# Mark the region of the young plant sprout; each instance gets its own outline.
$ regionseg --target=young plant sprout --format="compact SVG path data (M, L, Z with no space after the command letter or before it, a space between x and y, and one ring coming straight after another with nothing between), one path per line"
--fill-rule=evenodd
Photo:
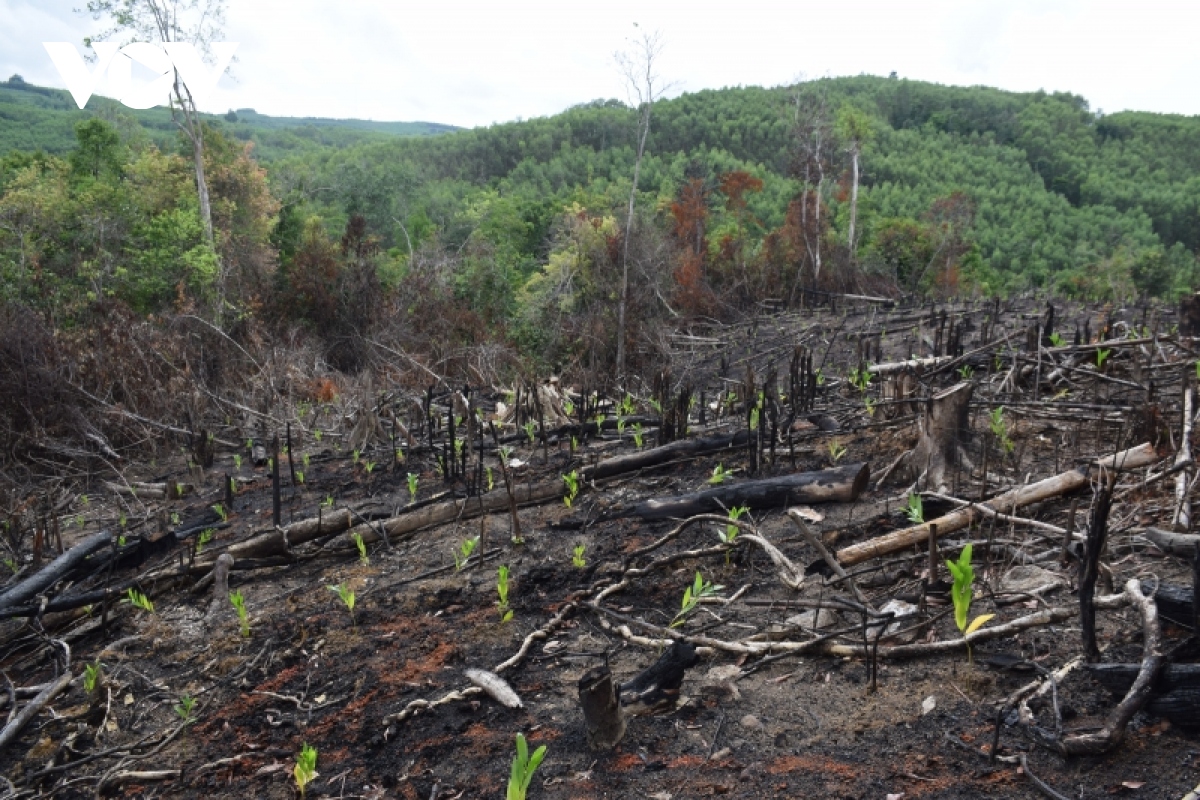
M572 470L571 472L562 476L563 481L566 485L567 492L564 498L564 503L567 508L571 508L579 492L579 476L577 470Z
M365 541L360 533L355 532L352 537L358 550L360 563L364 566L368 566L370 562L368 555Z
M718 463L713 469L711 475L706 482L711 485L718 485L723 483L731 477L734 470L725 470L722 463Z
M498 569L497 587L498 597L497 605L502 623L506 623L512 619L514 613L509 606L509 568L505 565L501 565Z
M835 439L829 442L828 451L831 459L835 464L847 453L847 448L839 441Z
M692 585L685 589L682 600L680 610L675 616L670 624L670 627L678 627L684 624L688 615L697 607L701 598L713 596L725 587L719 585L715 585L703 579L701 573L697 571Z
M963 549L957 562L947 559L945 563L953 576L951 595L954 606L956 624L965 639L995 616L994 614L983 614L968 622L969 612L973 597L973 584L975 576L971 563L972 555L972 546L969 542ZM968 661L971 662L971 649L967 639Z
M143 593L133 588L127 590L126 597L121 601L133 605L133 606L149 613L154 613L154 606L151 600Z
M304 797L307 785L313 781L319 774L316 770L316 765L318 754L317 749L304 742L301 752L297 755L293 773L295 782L302 798Z
M573 550L572 563L575 568L582 569L586 566L586 562L584 555L586 548L585 544L576 544Z
M239 454L234 454L233 459L235 470L240 471L242 466L242 456Z
M641 449L643 445L643 427L641 423L636 423L633 427L633 437L636 448Z
M487 491L490 492L494 489L494 477L492 467L489 465L485 466Z
M903 511L908 520L914 525L921 524L925 521L924 517L923 500L920 494L913 493L909 495L904 506Z
M723 530L718 530L718 535L722 543L728 545L732 545L740 532L740 527L734 524L727 524ZM737 506L729 509L728 516L730 520L735 521L739 520L742 516L748 513L749 509L747 506ZM730 552L726 550L726 564L730 564Z
M174 707L175 712L185 724L190 723L192 720L196 699L189 695L183 695Z
M535 443L536 427L536 423L530 419L523 425L523 429L527 436L531 445Z
M326 508L332 508L334 504L334 500L331 495L327 495L327 496L321 505Z
M102 663L97 660L90 664L86 664L84 668L83 679L83 685L87 694L92 695L102 684L103 677L102 668Z
M338 595L347 608L352 620L352 626L356 628L356 623L354 615L354 609L356 600L356 596L353 590L350 589L343 583L336 586L327 586L328 589Z
M456 571L461 571L477 547L480 541L479 535L464 540L460 545L458 550L454 554Z
M1105 362L1112 353L1112 349L1098 349L1096 352L1096 361L1097 369L1102 370Z
M994 409L989 412L989 423L991 432L997 439L1003 450L1007 453L1012 454L1015 446L1009 435L1007 425L1004 419L1004 407L1001 406Z
M198 537L197 542L196 552L200 553L205 545L212 541L215 533L213 529L208 528L201 531Z
M410 496L410 503L415 501L417 496L418 490L419 476L415 473L407 473L407 485Z
M235 610L238 617L241 635L245 638L249 638L250 634L250 628L248 620L248 613L246 609L244 596L240 590L230 591L229 599Z
M523 735L519 733L516 736L516 754L512 763L509 781L507 787L506 800L526 800L528 789L534 774L544 757L547 749L546 745L539 746L531 755L528 750L528 745Z

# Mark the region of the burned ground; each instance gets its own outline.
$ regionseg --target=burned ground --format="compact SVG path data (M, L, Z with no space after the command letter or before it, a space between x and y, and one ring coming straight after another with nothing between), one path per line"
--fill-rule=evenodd
M75 493L55 515L64 549L103 529L115 540L67 580L21 604L4 603L2 667L18 709L66 668L74 677L0 752L8 797L292 797L296 753L308 742L319 754L308 796L436 798L501 796L518 732L549 750L530 791L531 797L1032 797L1040 794L1026 772L1072 797L1179 798L1200 781L1196 730L1144 711L1133 717L1119 743L1102 755L1065 758L1030 738L1034 724L1060 739L1099 730L1120 699L1078 667L1028 704L1032 725L1006 707L996 760L990 758L998 702L1082 654L1076 563L1056 529L1084 532L1109 471L1091 468L1086 488L1021 508L1003 508L939 539L938 564L972 541L977 584L971 616L993 613L967 655L945 591L928 585L926 544L847 566L871 607L899 597L919 607L916 630L882 639L875 688L848 582L828 578L822 557L781 507L751 507L733 539L717 518L690 524L635 513L640 502L864 462L871 478L851 502L808 503L811 528L834 553L910 525L905 503L921 466L884 472L915 445L923 400L962 381L973 385L965 456L937 495L978 502L1149 442L1153 464L1117 474L1098 593L1110 599L1096 614L1103 663L1143 661L1143 625L1135 607L1115 601L1129 578L1191 588L1192 565L1147 541L1147 528L1171 529L1179 509L1171 467L1181 450L1182 397L1196 374L1195 342L1176 335L1172 309L1058 306L1053 340L1041 305L983 303L895 309L847 299L840 308L786 312L741 325L680 331L669 377L646 376L643 390L590 402L585 389L566 407L552 391L474 391L458 414L449 393L346 392L326 403L283 403L266 418L212 420L213 466L188 465L195 452L157 455ZM696 644L701 662L686 673L677 708L632 719L613 752L589 751L577 693L579 676L604 662L624 682L646 667L678 636ZM725 436L733 445L609 474L598 467L675 440ZM229 586L244 596L249 631L203 579L222 551L235 557ZM294 444L279 455L281 520L275 525L270 468L244 446L288 434ZM507 709L464 677L469 667L496 671L524 704ZM1164 651L1180 647L1191 634L1186 612L1161 607ZM49 525L38 543L42 566L26 563L0 593L18 587L56 555ZM29 616L29 603L63 602L107 587L116 597ZM507 448L521 537L516 543L497 443ZM720 588L681 614L682 597L697 575ZM928 521L959 506L927 493L921 513ZM1013 590L1014 566L1038 566L1034 582ZM148 595L153 613L119 600L129 587ZM509 570L507 608L498 607L499 566ZM467 420L477 409L497 423L496 436ZM99 664L98 686L86 692L83 666ZM997 639L987 633L1016 620L1029 626ZM355 593L351 610L331 588ZM1195 470L1181 464L1186 496ZM480 539L462 565L464 540ZM574 471L579 494L564 503Z

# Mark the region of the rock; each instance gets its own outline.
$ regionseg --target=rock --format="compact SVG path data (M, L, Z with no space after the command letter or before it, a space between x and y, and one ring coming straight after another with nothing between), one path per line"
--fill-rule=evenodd
M744 728L748 730L759 730L763 728L763 723L755 715L747 714L740 719L739 724Z
M740 692L734 682L741 672L740 668L734 665L723 665L710 668L702 680L700 686L700 692L708 696L726 697L733 700L740 700Z
M1064 585L1064 578L1059 574L1035 565L1018 565L1008 570L1000 580L996 591L1000 593L1029 593L1045 591Z
M897 618L910 617L906 619L899 619L888 626L884 633L882 638L908 642L915 640L918 630L912 630L902 636L897 636L903 629L912 628L917 619L909 616L917 613L919 609L916 605L897 599L891 599L880 609L880 613L894 613Z
M841 620L838 614L832 609L823 607L819 609L812 609L789 617L784 621L789 625L813 630L841 625Z
M921 706L921 712L922 716L929 714L936 709L937 704L936 697L931 695L924 699Z

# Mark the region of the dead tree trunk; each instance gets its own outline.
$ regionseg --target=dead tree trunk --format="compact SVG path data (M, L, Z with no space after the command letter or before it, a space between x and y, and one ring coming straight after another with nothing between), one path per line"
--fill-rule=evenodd
M974 390L970 382L961 382L927 400L918 419L920 441L909 456L908 466L919 487L944 492L949 486L948 475L957 467L973 468L965 450L964 441L970 430L969 419L969 404Z
M927 540L931 526L936 526L938 536L943 536L966 527L984 515L975 505L970 505L924 523L895 531L839 550L835 556L845 567L876 557L886 556ZM1087 485L1089 479L1087 471L1072 469L1055 476L1008 491L980 505L1001 513L1010 513L1015 509L1070 493ZM1158 460L1158 455L1150 444L1146 443L1098 460L1096 464L1110 469L1133 470L1148 466Z
M867 463L857 463L832 469L743 482L670 498L655 498L614 510L602 516L604 520L632 517L643 519L684 518L705 513L722 513L728 508L743 506L759 511L791 504L829 502L852 502L860 495L869 481L870 471Z
M626 728L626 723L623 710L620 704L617 687L607 666L592 668L580 678L578 685L578 694L586 725L586 737L589 747L594 750L605 750L614 748L623 738Z

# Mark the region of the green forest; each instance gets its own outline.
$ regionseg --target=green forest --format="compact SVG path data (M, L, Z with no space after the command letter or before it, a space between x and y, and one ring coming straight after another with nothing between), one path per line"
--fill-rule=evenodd
M612 99L581 104L554 116L465 130L434 124L271 118L246 109L204 117L204 156L215 236L210 246L199 211L191 144L177 133L168 108L135 113L100 97L80 112L65 92L32 86L15 76L0 89L0 301L29 309L57 330L83 329L114 304L144 318L187 311L228 330L290 331L320 344L332 365L353 370L364 359L364 343L383 325L409 350L443 358L462 346L497 343L518 361L549 366L613 361L621 281L629 281L627 342L635 359L653 350L658 328L700 320L735 318L768 303L790 305L812 290L898 295L995 295L1033 289L1098 300L1176 296L1195 287L1200 269L1200 118L1134 112L1095 114L1084 97L867 77L823 79L786 87L705 90L637 109ZM640 119L649 111L649 129L630 214Z

